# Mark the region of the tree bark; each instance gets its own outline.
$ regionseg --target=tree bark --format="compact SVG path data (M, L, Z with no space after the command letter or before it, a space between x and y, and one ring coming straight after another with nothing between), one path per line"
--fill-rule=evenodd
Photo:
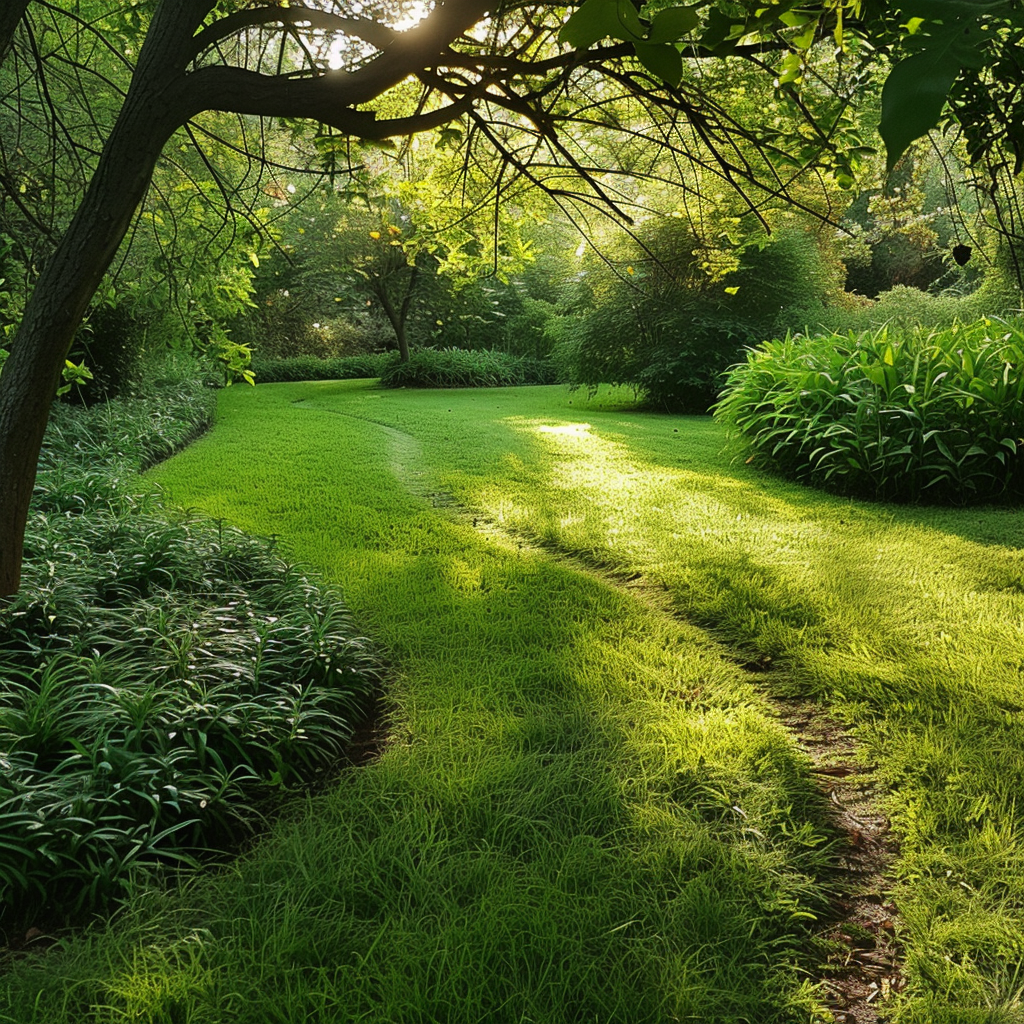
M4 4L0 9L0 63L2 63L8 52L13 41L14 34L32 0L4 0Z
M377 291L377 297L394 331L400 355L400 361L405 364L410 358L410 353L406 331L406 316L408 309L408 303L403 304L401 310L396 309L387 292L386 282L382 282L380 287Z
M114 257L149 186L156 162L170 134L183 122L180 91L181 55L213 0L175 0L158 8L129 92L80 207L34 287L0 381L0 597L15 594L20 584L24 534L43 436L64 363L78 327L95 292Z

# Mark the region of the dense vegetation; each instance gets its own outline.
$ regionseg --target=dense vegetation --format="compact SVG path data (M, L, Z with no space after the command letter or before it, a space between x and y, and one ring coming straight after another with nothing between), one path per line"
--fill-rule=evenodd
M451 348L447 349L426 349L418 351L406 362L394 363L385 369L380 380L382 387L403 387L449 388L454 387L499 387L554 383L554 370L543 361L526 356L517 356L487 349L471 351Z
M254 823L259 799L336 766L354 724L364 713L376 676L367 645L354 634L337 596L285 562L270 543L247 537L231 527L166 506L156 491L137 482L137 472L197 436L210 420L214 391L174 372L150 384L150 399L123 398L87 409L60 407L51 423L27 533L25 584L17 597L0 608L0 824L0 894L4 932L105 908L146 870L179 863L202 849L238 843Z
M840 493L878 499L963 504L1024 499L1024 334L1018 324L989 318L970 325L959 324L942 331L883 329L866 334L795 336L762 344L731 372L716 413L746 441L753 462L790 477Z
M255 381L261 383L295 382L311 380L341 380L379 377L397 361L397 353L389 352L326 358L304 355L296 355L279 358L268 358L258 354L252 359L251 368Z

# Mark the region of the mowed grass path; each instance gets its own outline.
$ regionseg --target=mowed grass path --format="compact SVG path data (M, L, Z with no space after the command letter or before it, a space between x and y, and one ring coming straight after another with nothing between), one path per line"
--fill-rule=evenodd
M623 395L591 401L550 388L465 392L382 392L350 382L228 389L213 433L152 474L173 497L260 533L280 534L284 548L341 585L361 627L379 642L391 663L392 742L377 764L346 772L329 794L311 800L240 862L170 893L143 895L121 920L9 974L0 987L0 1018L11 1021L296 1022L789 1022L818 1020L810 979L827 952L809 938L825 903L835 848L806 760L736 661L759 660L780 693L809 696L848 720L892 792L890 810L903 843L896 881L910 985L895 1010L898 1021L968 1023L1024 1020L1024 857L1016 799L1024 781L1024 526L1019 512L902 510L838 501L733 466L713 422L633 413ZM481 533L438 510L409 489L449 494L483 519L624 576L638 573L665 588L678 615L669 617L552 555Z

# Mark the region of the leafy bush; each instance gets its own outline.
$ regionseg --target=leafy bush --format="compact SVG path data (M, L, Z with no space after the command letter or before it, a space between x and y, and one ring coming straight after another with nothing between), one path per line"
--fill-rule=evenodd
M123 397L83 410L62 405L53 408L40 461L40 470L82 475L88 465L100 475L122 475L148 468L199 437L211 424L216 403L216 393L210 382L195 378L195 360L183 359L179 367L170 359L150 366L146 397Z
M84 387L73 387L66 393L65 400L72 403L92 404L114 398L128 390L137 382L140 356L147 330L147 319L138 308L127 300L119 301L112 295L94 305L76 335L70 354L71 360L76 363L85 363L92 375L91 381Z
M847 295L848 299L861 298L859 302L850 301L845 306L837 304L805 322L792 323L792 327L802 329L813 328L828 332L841 333L873 331L885 326L909 330L917 328L944 329L956 322L966 322L975 320L992 310L992 296L983 292L964 294L947 293L933 294L912 287L898 285L871 300Z
M465 350L452 348L438 349L428 348L413 352L407 363L394 363L381 375L380 386L392 388L405 387L440 388L517 386L555 383L554 370L546 361L489 350Z
M737 430L752 450L752 461L792 478L841 493L887 500L960 504L1024 498L1024 332L1019 325L993 318L939 332L916 331L900 334L886 328L859 335L790 336L761 345L731 372L715 414Z
M787 230L746 248L738 255L738 266L724 278L713 280L699 262L701 246L687 222L670 218L646 226L641 236L647 251L624 252L625 275L599 282L594 293L595 307L572 324L561 324L555 361L570 383L595 387L602 383L631 385L654 407L688 413L705 413L715 400L727 368L739 358L744 347L771 336L791 316L802 322L817 315L836 274L822 258L816 238L808 233Z
M307 356L273 359L254 357L252 367L258 383L375 378L380 377L399 360L397 352L384 352L323 359Z
M357 638L338 598L280 559L271 543L163 506L158 494L140 489L132 471L190 440L209 414L208 388L171 380L152 383L160 402L118 401L89 409L59 408L46 442L27 532L23 587L0 612L0 906L26 924L31 914L65 917L98 908L139 871L188 859L201 849L237 839L261 797L335 764L377 680L366 642Z

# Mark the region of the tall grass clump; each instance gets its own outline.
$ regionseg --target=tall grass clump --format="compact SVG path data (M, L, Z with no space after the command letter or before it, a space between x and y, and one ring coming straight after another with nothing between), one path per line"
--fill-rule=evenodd
M452 348L437 349L427 348L413 352L408 362L392 364L381 376L380 383L382 387L457 388L519 386L555 383L554 370L546 361L526 356L519 356L492 350L467 350Z
M1024 499L1024 332L1019 324L988 317L969 325L958 324L946 330L898 333L887 327L863 334L794 336L768 342L749 352L746 362L732 368L715 414L734 429L750 448L750 461L796 480L843 494L891 501L965 504Z
M173 511L137 481L136 470L176 450L202 430L212 409L201 384L173 377L150 382L157 398L113 401L100 406L58 409L48 433L26 535L23 585L18 595L0 607L0 931L41 921L63 921L100 908L141 871L190 860L197 851L234 842L247 833L261 799L336 764L377 680L367 643L357 637L337 595L315 583L278 556L272 544L197 516Z

